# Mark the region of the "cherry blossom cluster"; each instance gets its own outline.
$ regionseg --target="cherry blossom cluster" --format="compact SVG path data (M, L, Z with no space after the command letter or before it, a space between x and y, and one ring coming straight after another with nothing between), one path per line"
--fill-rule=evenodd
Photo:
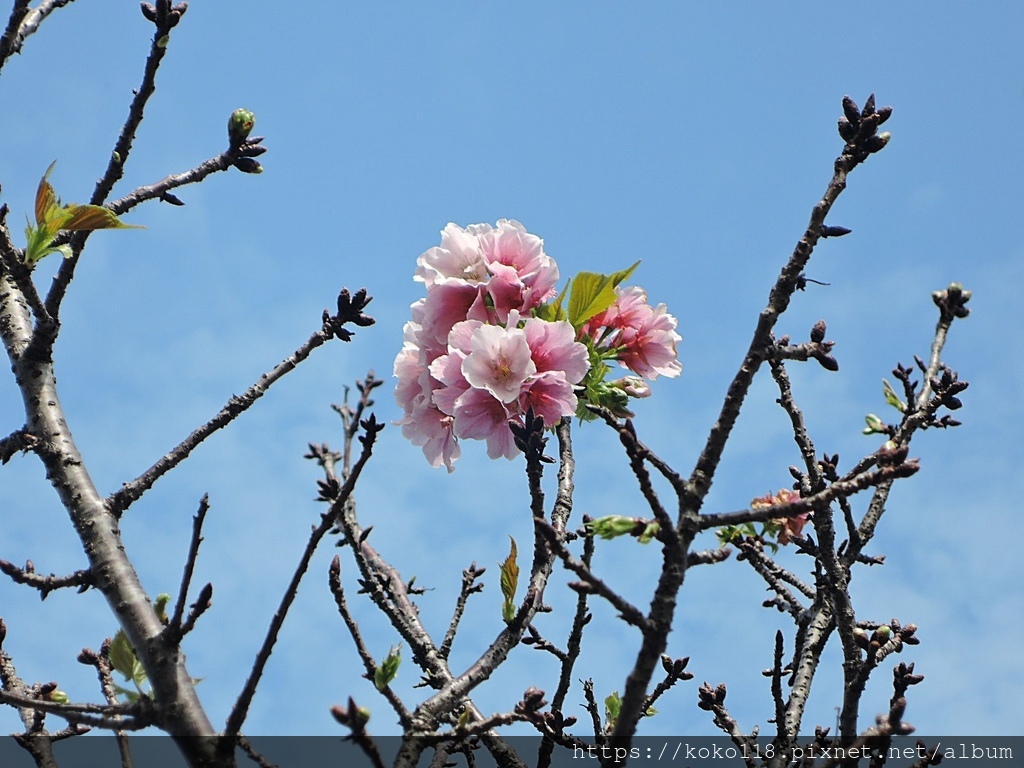
M441 233L441 243L419 256L415 279L426 286L426 296L412 304L412 320L404 326L404 344L395 361L396 399L405 416L398 421L406 437L419 446L434 467L445 465L450 472L460 454L459 439L468 438L486 440L488 456L512 458L519 453L509 423L522 421L530 409L549 426L582 411L580 400L610 406L619 414L627 397L646 397L651 391L637 376L605 383L606 361L615 359L641 377L676 376L682 369L676 357L676 321L662 306L650 307L642 290L617 286L632 269L614 276L590 275L587 279L575 278L567 312L555 286L560 276L556 263L543 251L543 241L517 222L502 219L496 225L478 224L463 228L449 223Z
M791 542L794 537L800 537L809 517L809 512L804 512L797 515L783 518L774 519L768 522L766 529L768 533L777 535L778 544L785 545ZM756 498L751 501L751 509L760 510L796 502L802 498L798 490L781 489L774 496L770 493Z

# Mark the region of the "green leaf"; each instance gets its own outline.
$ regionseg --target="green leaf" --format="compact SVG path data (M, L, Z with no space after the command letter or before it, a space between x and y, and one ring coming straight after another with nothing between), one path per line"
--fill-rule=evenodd
M70 204L63 209L67 214L63 224L59 229L71 231L93 231L103 229L122 229L127 228L140 229L145 227L138 225L131 225L123 223L114 212L104 206Z
M745 523L738 525L725 526L716 530L716 537L722 547L733 543L737 543L746 537L753 537L757 535L755 528L752 523Z
M613 273L610 277L613 283L613 286L617 286L626 279L634 272L641 262L639 259L629 267L623 270Z
M631 275L640 262L638 261L628 268L609 275L589 272L581 272L572 280L568 311L568 319L573 326L577 330L591 318L602 312L614 303L616 295L614 288Z
M127 689L115 684L114 686L115 692L119 695L125 696L130 703L133 703L142 697L138 692Z
M52 242L61 231L92 231L100 229L143 228L138 226L122 223L114 212L102 206L70 204L63 207L48 179L55 165L56 160L48 168L38 185L34 209L36 224L29 223L26 229L25 263L31 267L50 253L59 252L67 259L73 254L68 245L52 246Z
M660 525L656 522L653 521L649 523L638 538L641 544L647 544L657 536L660 531Z
M613 691L610 695L606 697L604 701L606 722L606 728L610 730L613 728L621 712L621 698L618 691Z
M568 320L577 331L591 318L606 310L615 300L614 285L611 280L610 276L587 272L581 272L573 279L568 309Z
M111 664L114 669L123 675L126 680L130 680L139 688L147 682L147 677L143 667L123 630L118 630L111 644L110 653Z
M886 424L875 414L869 414L865 416L865 422L867 426L861 432L866 435L877 434L887 434Z
M401 661L401 644L391 647L388 654L380 666L375 670L374 677L374 684L378 691L383 691L396 677Z
M518 583L519 569L516 561L517 555L517 546L514 538L510 536L510 554L500 565L500 586L504 599L502 607L502 617L506 623L511 622L516 613L516 606L514 600Z
M639 519L618 515L609 515L587 521L585 526L590 533L606 540L610 540L625 535L630 535L636 529Z
M127 679L132 679L135 664L137 660L136 654L123 630L118 630L111 643L109 655L112 667L123 675Z
M883 378L883 392L887 404L895 408L904 414L907 409L907 405L899 398L888 380Z

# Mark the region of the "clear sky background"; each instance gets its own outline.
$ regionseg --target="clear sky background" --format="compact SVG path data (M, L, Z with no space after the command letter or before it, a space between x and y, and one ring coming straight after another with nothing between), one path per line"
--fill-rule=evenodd
M842 471L880 442L860 434L866 412L887 416L880 380L928 349L937 315L929 294L956 279L974 292L971 318L955 324L943 358L970 383L957 431L924 433L911 446L923 470L898 486L869 554L886 554L886 566L856 571L852 588L859 618L917 623L922 644L886 661L863 698L862 726L888 707L893 663L914 662L927 679L911 691L907 717L924 734L1021 734L1024 616L1019 530L1022 400L1020 221L1024 111L1023 9L1018 5L907 2L851 8L805 2L708 6L681 3L301 4L197 1L177 28L118 194L192 167L225 148L227 115L239 105L252 109L269 148L261 177L229 172L178 192L185 208L150 203L126 217L147 229L92 236L64 307L56 364L69 423L101 492L132 479L307 338L343 286L369 288L378 325L321 349L225 432L216 434L132 508L123 522L126 544L150 593L175 592L197 502L207 492L212 504L195 585L214 582L214 605L184 646L213 720L224 722L321 505L315 504L317 467L302 458L308 442L340 444L340 422L328 406L370 368L389 378L409 305L422 294L412 270L443 226L515 218L542 238L565 278L581 270L614 271L642 258L633 280L678 316L684 372L637 406L639 435L688 476L773 283L831 176L843 94L893 105L891 145L857 169L829 220L854 234L820 243L806 274L832 285L799 293L777 330L800 340L823 317L842 369L792 364L791 374L819 452L840 453ZM133 2L80 2L55 12L0 76L0 184L16 231L47 165L57 159L52 182L65 201L85 201L103 170L142 70L152 28ZM357 491L360 516L383 555L429 591L421 602L428 626L441 638L465 567L474 561L489 568L452 656L454 667L471 662L501 627L498 568L513 534L524 549L532 537L523 462L489 461L482 443L466 442L454 474L433 469L393 426L385 430ZM699 682L727 683L731 715L748 731L773 716L768 679L774 630L792 622L760 603L769 595L747 565L733 561L689 572L668 653L688 657L696 678L663 697L647 734L714 734L710 716L695 707ZM329 542L314 561L251 711L250 734L339 734L327 708L351 695L374 711L373 732L397 733L394 716L366 680L326 585ZM2 580L0 610L9 628L5 646L27 681L57 680L75 701L98 699L94 673L73 660L117 628L99 593L36 595ZM33 456L0 467L0 558L63 574L86 565L70 524ZM705 509L726 512L791 482L787 467L799 458L766 370L747 401ZM581 514L643 514L644 508L613 433L591 423L575 431L578 465L575 522ZM639 638L596 600L577 677L593 677L599 696L621 689ZM620 539L598 547L597 570L645 607L661 560L656 547ZM556 667L525 646L475 698L485 712L510 709L530 684L553 691ZM833 724L841 690L840 653L832 647L815 685L804 729ZM399 639L355 592L355 567L343 551L343 576L375 654ZM21 400L9 376L0 376L0 435L23 425ZM412 707L424 695L408 659L396 683ZM557 608L567 606L566 571L557 569L548 595ZM390 379L376 401L380 420L397 419ZM567 619L557 613L538 622L553 641L563 642ZM12 710L0 710L0 732L21 728ZM36 270L43 287L58 265L53 255Z

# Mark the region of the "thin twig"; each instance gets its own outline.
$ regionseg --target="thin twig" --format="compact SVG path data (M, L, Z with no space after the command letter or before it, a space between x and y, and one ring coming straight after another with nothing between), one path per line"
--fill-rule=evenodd
M292 603L297 595L298 587L321 540L333 527L345 506L365 465L369 459L377 436L383 425L378 425L373 414L362 423L366 434L361 438L363 449L349 476L342 487L338 498L327 512L322 515L321 522L313 530L268 629L265 639L258 653L252 669L226 722L225 735L232 738L239 733L260 680Z
M339 556L334 556L329 568L329 586L340 614L349 631L366 671L365 677L373 682L377 666L374 658L365 644L357 622L349 610L340 576L341 566ZM409 728L412 718L402 702L388 685L381 692L395 711L403 728Z
M770 361L770 370L780 390L780 397L778 402L790 418L794 439L804 461L805 470L809 479L812 491L820 491L824 485L821 470L815 457L815 448L813 442L808 433L801 411L794 401L789 376L784 364L778 361Z
M243 735L239 734L237 738L238 747L254 762L261 768L278 768L278 766L268 760L255 749L247 737Z
M193 519L191 538L181 581L173 613L168 625L167 631L176 634L177 640L182 637L182 623L187 597L191 584L200 546L203 540L202 529L209 506L209 499L208 494L204 494L200 501L198 510Z
M78 656L78 662L92 666L96 669L101 691L107 703L113 706L120 703L117 698L117 690L112 675L113 670L110 658L111 639L107 638L104 642L98 654L88 649L84 649ZM122 760L122 768L131 768L133 764L128 737L123 731L115 730L114 734Z
M645 632L649 630L648 620L642 611L616 592L594 573L581 561L576 559L559 541L555 530L541 523L535 527L546 536L549 545L562 561L564 566L578 576L582 583L576 588L577 592L587 592L602 597L618 611L623 620Z
M140 86L135 90L127 117L122 127L104 173L97 183L90 199L91 205L103 205L115 183L123 176L123 167L129 155L136 132L142 120L147 102L155 91L155 78L161 62L167 51L172 24L165 18L162 24L158 23L152 39ZM62 262L48 292L45 304L47 311L52 318L57 319L64 296L73 277L78 260L90 233L84 230L75 234L71 239L72 256ZM56 336L56 322L51 335Z
M785 703L782 692L784 640L781 630L776 632L773 659L773 666L771 672L771 689L775 710L775 717L776 731L780 740L786 740L785 727Z
M123 485L121 489L110 496L107 503L113 514L120 516L161 477L188 457L194 449L213 433L229 424L268 391L270 387L305 360L313 350L322 345L331 338L331 333L324 328L311 335L304 344L270 371L264 374L240 396L232 396L224 407L210 420L195 430L183 441L137 478Z
M485 585L476 581L482 576L486 569L477 567L474 561L468 568L463 570L460 591L453 614L441 645L438 650L441 657L447 659L456 635L469 596L482 591Z
M36 573L30 562L26 568L20 568L5 560L0 560L0 571L9 577L16 583L26 585L38 590L42 599L46 598L50 592L63 588L77 587L79 592L83 592L94 584L92 573L89 569L80 570L66 576L58 576L51 574L44 576Z
M638 440L632 420L627 419L621 425L606 416L606 423L616 428L620 441L625 449L630 462L630 466L639 483L641 492L660 526L659 537L667 546L678 547L679 537L675 524L662 505L652 484L650 475L644 465L645 460L649 460L654 455ZM669 474L681 484L681 478L669 469Z
M910 459L900 464L881 467L844 480L836 481L817 494L786 503L758 509L750 509L734 512L699 515L699 530L753 522L764 522L771 519L791 517L807 512L811 512L820 506L824 506L840 496L851 496L862 490L897 478L908 477L919 471L920 467L916 460Z

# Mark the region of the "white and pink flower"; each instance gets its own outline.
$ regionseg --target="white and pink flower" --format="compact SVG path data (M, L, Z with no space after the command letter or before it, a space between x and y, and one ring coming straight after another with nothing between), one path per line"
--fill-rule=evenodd
M517 222L502 219L494 226L479 223L465 228L449 223L441 233L441 243L418 257L415 279L425 284L427 295L412 305L412 320L405 325L402 349L395 358L396 401L405 414L398 422L404 435L421 448L433 467L444 465L450 472L460 454L459 439L486 440L488 456L512 458L519 453L509 423L521 423L530 409L549 426L577 412L579 395L590 383L592 358L615 359L641 377L678 376L676 320L661 306L651 308L641 288L617 288L615 302L577 329L569 321L545 319L566 316L543 305L557 297L558 265L543 251L543 242ZM645 397L651 392L641 380L631 379L628 386L612 383L631 397Z

